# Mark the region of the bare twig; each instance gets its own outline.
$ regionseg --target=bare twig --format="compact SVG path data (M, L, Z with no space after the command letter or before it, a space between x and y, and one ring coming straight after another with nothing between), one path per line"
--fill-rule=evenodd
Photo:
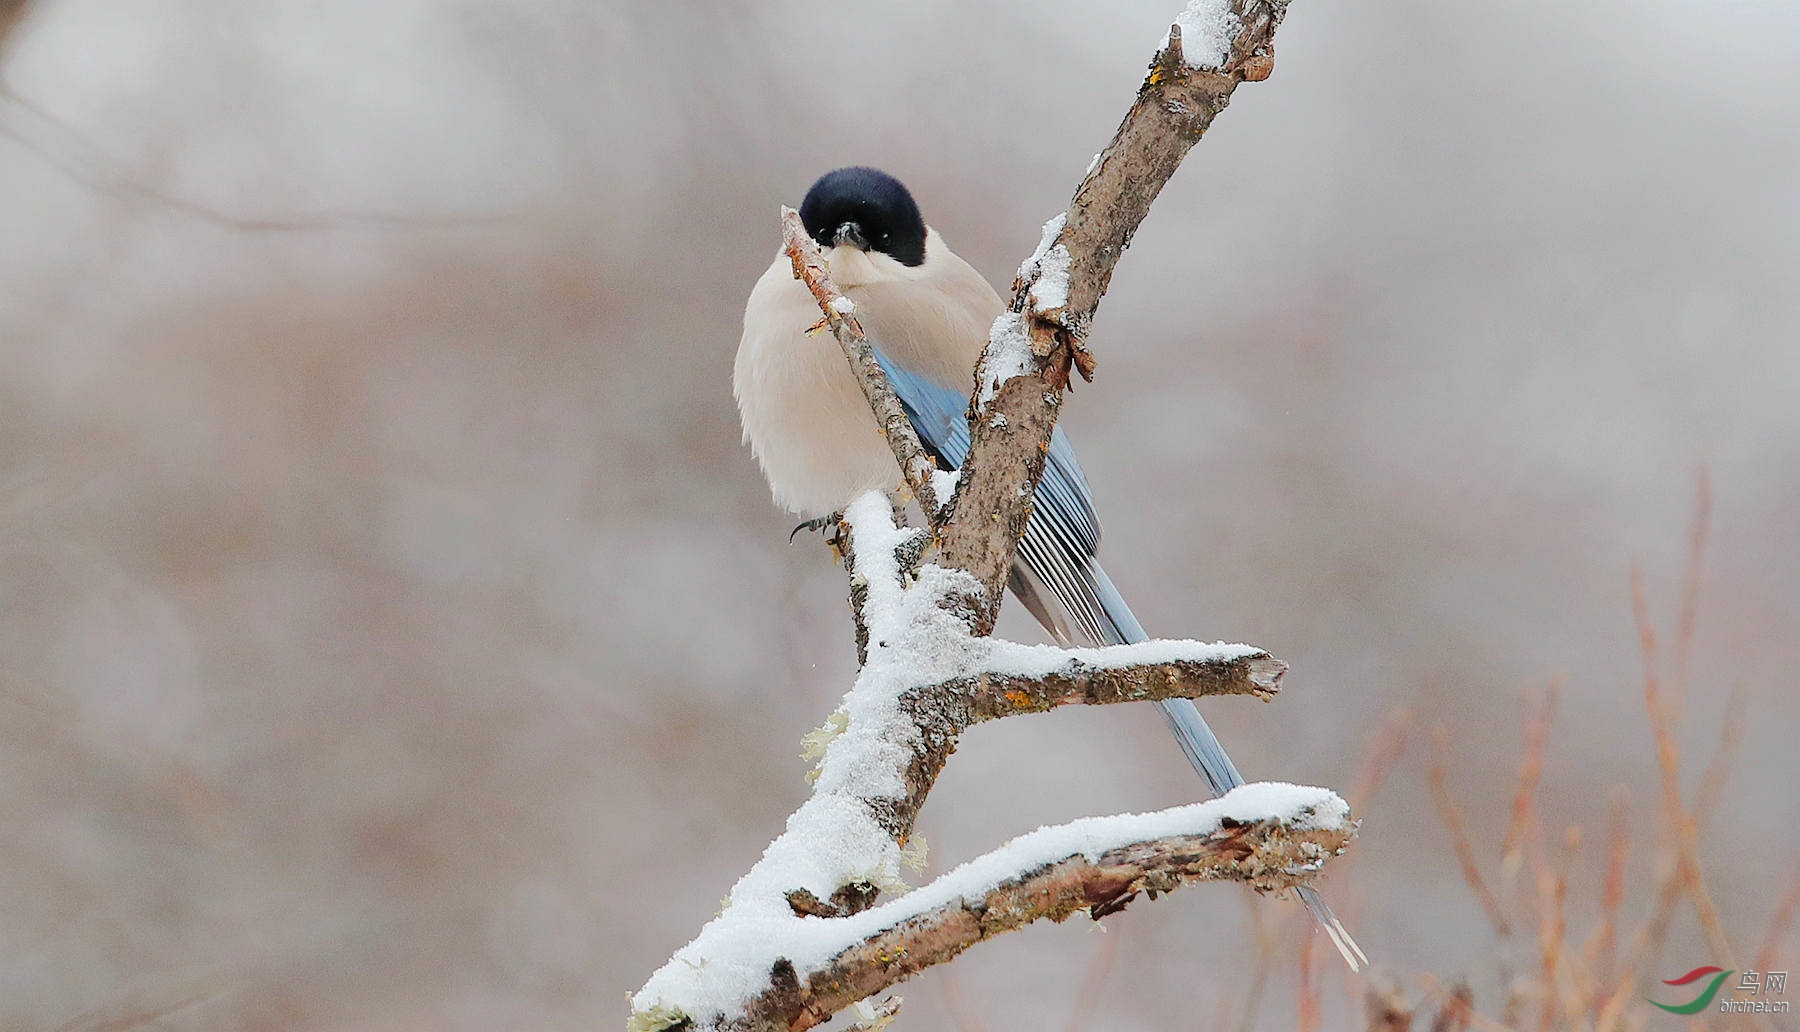
M1559 683L1553 682L1533 711L1526 718L1525 745L1508 828L1502 846L1502 871L1508 884L1519 867L1523 840L1535 812L1536 792L1542 778L1543 762L1560 687Z
M1739 686L1728 699L1720 729L1720 737L1704 771L1692 813L1696 836L1705 832L1727 779L1741 739L1747 704L1747 693ZM1659 873L1654 907L1636 936L1632 961L1620 976L1629 980L1631 972L1641 969L1659 953L1673 918L1675 908L1687 887L1679 862L1670 862Z
M1040 712L1070 704L1090 705L1223 695L1250 695L1267 700L1277 691L1287 665L1257 649L1244 654L1127 665L1104 665L1109 654L1129 663L1130 646L1088 650L1066 650L1077 655L1053 670L1029 677L987 672L976 678L944 686L942 694L966 699L970 722L1021 713ZM1199 643L1187 643L1198 649L1209 648Z
M1767 971L1776 960L1776 953L1782 939L1800 907L1800 864L1797 864L1791 880L1776 907L1756 956L1756 970Z
M1451 834L1453 847L1458 859L1464 879L1479 900L1499 939L1505 940L1511 936L1512 928L1496 897L1483 878L1458 807L1448 788L1448 730L1440 726L1433 731L1433 746L1428 771L1428 781L1432 797L1441 817Z
M1315 962L1317 937L1308 933L1301 942L1298 969L1296 1012L1296 1032L1318 1032L1322 1018L1322 994Z
M907 484L928 517L935 522L941 509L932 480L937 466L925 450L875 356L874 348L865 337L852 303L838 290L823 255L805 230L797 210L783 206L781 213L784 249L793 265L795 278L804 282L821 308L824 320L843 348L851 368L876 417L877 426L892 448Z
M1602 895L1600 922L1596 930L1589 967L1593 973L1594 991L1591 1007L1596 1013L1603 1008L1606 1001L1604 994L1613 983L1619 910L1623 902L1626 867L1629 856L1630 829L1629 822L1629 798L1621 788L1613 796L1609 821L1607 860Z
M1363 813L1370 801L1389 776L1405 750L1412 728L1414 714L1410 708L1402 706L1392 710L1386 715L1347 798L1355 812Z
M1680 713L1685 701L1689 663L1696 626L1705 547L1709 532L1712 499L1709 470L1703 464L1697 472L1695 510L1690 527L1688 560L1684 574L1674 653L1674 672L1671 687L1671 708L1676 714Z
M1679 781L1679 756L1674 719L1662 691L1657 673L1656 635L1648 614L1646 595L1641 568L1634 565L1632 572L1632 598L1644 661L1644 693L1657 748L1663 803L1673 829L1676 848L1677 872L1698 915L1710 949L1720 963L1735 967L1729 942L1705 883L1699 863L1698 830L1682 797Z

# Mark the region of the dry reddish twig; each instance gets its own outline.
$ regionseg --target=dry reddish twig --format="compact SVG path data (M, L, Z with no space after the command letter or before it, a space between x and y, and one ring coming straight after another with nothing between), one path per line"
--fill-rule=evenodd
M1800 864L1797 864L1793 877L1776 907L1756 956L1755 970L1767 972L1776 960L1776 952L1786 931L1800 908Z
M1534 817L1536 792L1542 778L1543 762L1561 684L1557 680L1547 687L1541 701L1528 715L1525 730L1525 746L1513 802L1510 822L1502 846L1502 871L1509 880L1518 869L1521 860L1520 849L1529 824Z
M1297 1032L1317 1032L1321 1021L1321 994L1315 966L1315 950L1317 939L1308 929L1301 945L1299 961L1299 975L1297 989Z
M1505 940L1511 936L1512 930L1497 898L1482 877L1458 807L1448 788L1448 729L1441 726L1433 730L1433 745L1428 770L1428 780L1433 800L1441 818L1451 834L1453 847L1460 865L1464 879L1482 905L1498 938Z
M1567 930L1567 890L1570 869L1578 852L1581 836L1579 828L1571 825L1565 832L1563 854L1560 862L1552 864L1545 855L1546 847L1542 840L1541 822L1534 822L1531 853L1537 890L1539 912L1540 980L1543 996L1539 1019L1541 1032L1549 1032L1554 1026L1559 1007L1575 1028L1583 1024L1582 999L1568 971Z
M1687 685L1687 675L1696 625L1704 554L1709 531L1712 496L1708 469L1702 464L1697 475L1695 510L1690 526L1688 559L1684 575L1674 654L1674 669L1671 687L1671 709L1679 715L1684 704Z
M1741 684L1734 687L1727 699L1720 729L1720 738L1708 762L1695 795L1694 815L1697 831L1703 832L1711 816L1716 810L1741 742L1748 701L1748 691Z
M1249 901L1248 916L1256 949L1250 982L1236 1024L1237 1032L1250 1032L1255 1026L1265 993L1269 975L1274 966L1275 952L1279 942L1275 927L1268 918L1266 908L1257 905L1253 896L1245 894ZM1312 936L1308 936L1305 949L1311 949ZM1225 1027L1226 1023L1220 1020L1218 1027Z
M1708 762L1697 794L1693 820L1697 835L1705 832L1727 779L1740 742L1747 709L1747 694L1740 686L1728 699L1720 732L1720 738ZM1655 903L1649 916L1637 932L1630 965L1618 976L1629 983L1634 973L1658 956L1673 918L1674 910L1685 889L1680 865L1670 861L1657 873Z
M1613 794L1609 820L1607 858L1602 894L1600 919L1590 951L1589 969L1592 973L1594 986L1591 1008L1597 1013L1604 1007L1606 990L1613 984L1619 909L1623 903L1626 868L1629 855L1629 798L1622 789Z
M1400 706L1389 711L1376 733L1357 778L1347 798L1354 812L1361 814L1366 812L1367 804L1384 783L1404 753L1412 727L1414 715L1410 707Z
M1677 872L1698 915L1710 948L1722 964L1735 967L1729 942L1705 883L1699 863L1698 830L1681 796L1679 780L1679 754L1673 716L1663 695L1657 674L1655 630L1650 621L1641 567L1634 565L1632 571L1632 599L1644 664L1644 694L1656 744L1664 808L1671 824L1676 847Z
M932 481L937 466L924 447L880 366L851 305L837 287L821 251L806 232L798 212L783 205L781 215L784 248L792 264L795 278L804 282L820 307L825 321L843 349L854 374L876 418L877 425L893 451L907 485L919 501L926 516L935 522L941 510Z

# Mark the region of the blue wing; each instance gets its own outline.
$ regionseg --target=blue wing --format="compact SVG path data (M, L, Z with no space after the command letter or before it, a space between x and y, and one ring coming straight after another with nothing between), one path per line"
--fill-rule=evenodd
M966 415L969 395L904 369L876 349L876 356L922 441L947 468L959 468L970 447ZM1089 558L1096 553L1101 532L1091 500L1091 493L1072 446L1059 426L1054 431L1045 471L1036 494L1033 521L1040 510L1071 549Z
M1031 582L1048 588L1083 638L1096 645L1132 643L1149 638L1096 559L1100 533L1087 482L1066 435L1059 426L1054 432L1045 471L1036 491L1033 508L1017 558ZM876 348L876 356L923 443L949 468L958 468L968 454L967 395L897 365ZM1159 704L1191 764L1204 776L1216 795L1242 784L1244 780L1192 703L1184 699Z

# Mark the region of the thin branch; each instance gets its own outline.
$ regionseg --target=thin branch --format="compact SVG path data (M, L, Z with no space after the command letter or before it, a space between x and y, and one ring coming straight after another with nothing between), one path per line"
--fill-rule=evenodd
M1521 848L1535 811L1536 792L1542 778L1543 762L1561 684L1553 681L1526 721L1524 749L1508 828L1502 844L1502 873L1509 883L1522 862Z
M1441 726L1433 731L1433 747L1428 769L1428 780L1432 799L1452 837L1452 842L1464 879L1479 900L1499 939L1508 940L1512 934L1511 926L1496 897L1483 878L1458 807L1448 788L1448 730Z
M1605 993L1612 984L1617 944L1618 915L1624 899L1626 873L1630 841L1630 819L1629 798L1622 788L1614 792L1610 807L1606 868L1603 885L1600 921L1596 930L1590 966L1594 980L1591 1008L1598 1013L1606 1003Z
M891 447L908 486L929 518L935 521L941 509L933 477L938 468L921 443L904 410L882 370L854 312L855 305L838 290L825 259L806 231L797 210L783 206L781 213L784 249L792 264L795 278L805 283L819 305L828 326L844 350L850 366L875 415L878 428Z
M1760 947L1756 955L1756 970L1767 971L1776 959L1776 953L1782 939L1800 907L1800 865L1796 865L1792 878L1775 909Z
M1267 701L1276 693L1288 665L1257 649L1234 653L1241 646L1227 646L1221 654L1156 662L1135 661L1137 646L1116 646L1105 649L1059 650L1075 654L1059 668L1033 677L993 672L944 687L950 695L966 697L972 719L985 720L1021 713L1043 712L1056 707L1074 704L1091 705L1224 695L1251 695ZM1156 649L1185 646L1201 652L1219 650L1222 646L1191 642L1157 642Z
M1681 713L1685 700L1689 664L1696 626L1705 548L1709 533L1712 498L1709 470L1702 464L1697 475L1695 510L1690 527L1688 559L1684 574L1674 653L1674 673L1671 689L1671 708L1677 714Z
M1656 634L1648 615L1646 595L1641 568L1634 565L1632 571L1632 598L1644 663L1644 694L1655 740L1664 806L1674 833L1678 876L1696 910L1713 954L1721 963L1735 967L1728 938L1705 883L1699 860L1698 829L1682 797L1679 780L1679 754L1676 739L1675 718L1661 689L1657 671Z

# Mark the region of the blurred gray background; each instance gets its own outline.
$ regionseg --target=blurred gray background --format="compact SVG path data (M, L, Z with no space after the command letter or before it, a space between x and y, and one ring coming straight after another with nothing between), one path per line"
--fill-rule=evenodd
M8 1029L575 1029L618 1027L626 994L696 931L806 793L798 740L831 710L854 670L841 572L773 506L739 435L728 379L744 296L777 247L776 209L832 166L870 162L898 174L958 251L1003 286L1122 115L1175 1L1075 4L574 3L32 0L0 60L0 1025ZM1294 666L1281 700L1207 707L1250 775L1350 788L1387 712L1409 706L1418 731L1328 884L1370 954L1418 995L1417 972L1470 977L1491 1000L1495 946L1424 791L1422 729L1446 724L1455 736L1453 779L1484 857L1496 849L1519 755L1522 686L1567 678L1544 781L1545 824L1586 828L1569 904L1586 934L1608 792L1625 785L1641 828L1625 917L1645 912L1657 791L1628 578L1641 562L1667 659L1701 468L1714 493L1683 746L1703 756L1733 687L1749 692L1749 725L1707 845L1706 875L1741 952L1754 950L1800 849L1793 671L1800 663L1800 176L1800 10L1777 2L1300 0L1280 34L1275 77L1244 88L1166 191L1121 266L1092 336L1101 374L1067 410L1107 522L1107 565L1153 630L1262 644ZM904 989L903 1028L1200 1028L1243 1004L1252 935L1241 890L1212 886L1132 908L1102 937L1074 924L1011 935ZM1202 792L1148 707L1024 718L970 733L922 817L935 871L1048 820L1181 803ZM1293 1023L1297 907L1257 900L1281 940L1258 1025ZM1660 977L1714 961L1684 910ZM1328 1028L1358 1021L1325 967ZM1089 1013L1077 1014L1078 985L1117 952Z

